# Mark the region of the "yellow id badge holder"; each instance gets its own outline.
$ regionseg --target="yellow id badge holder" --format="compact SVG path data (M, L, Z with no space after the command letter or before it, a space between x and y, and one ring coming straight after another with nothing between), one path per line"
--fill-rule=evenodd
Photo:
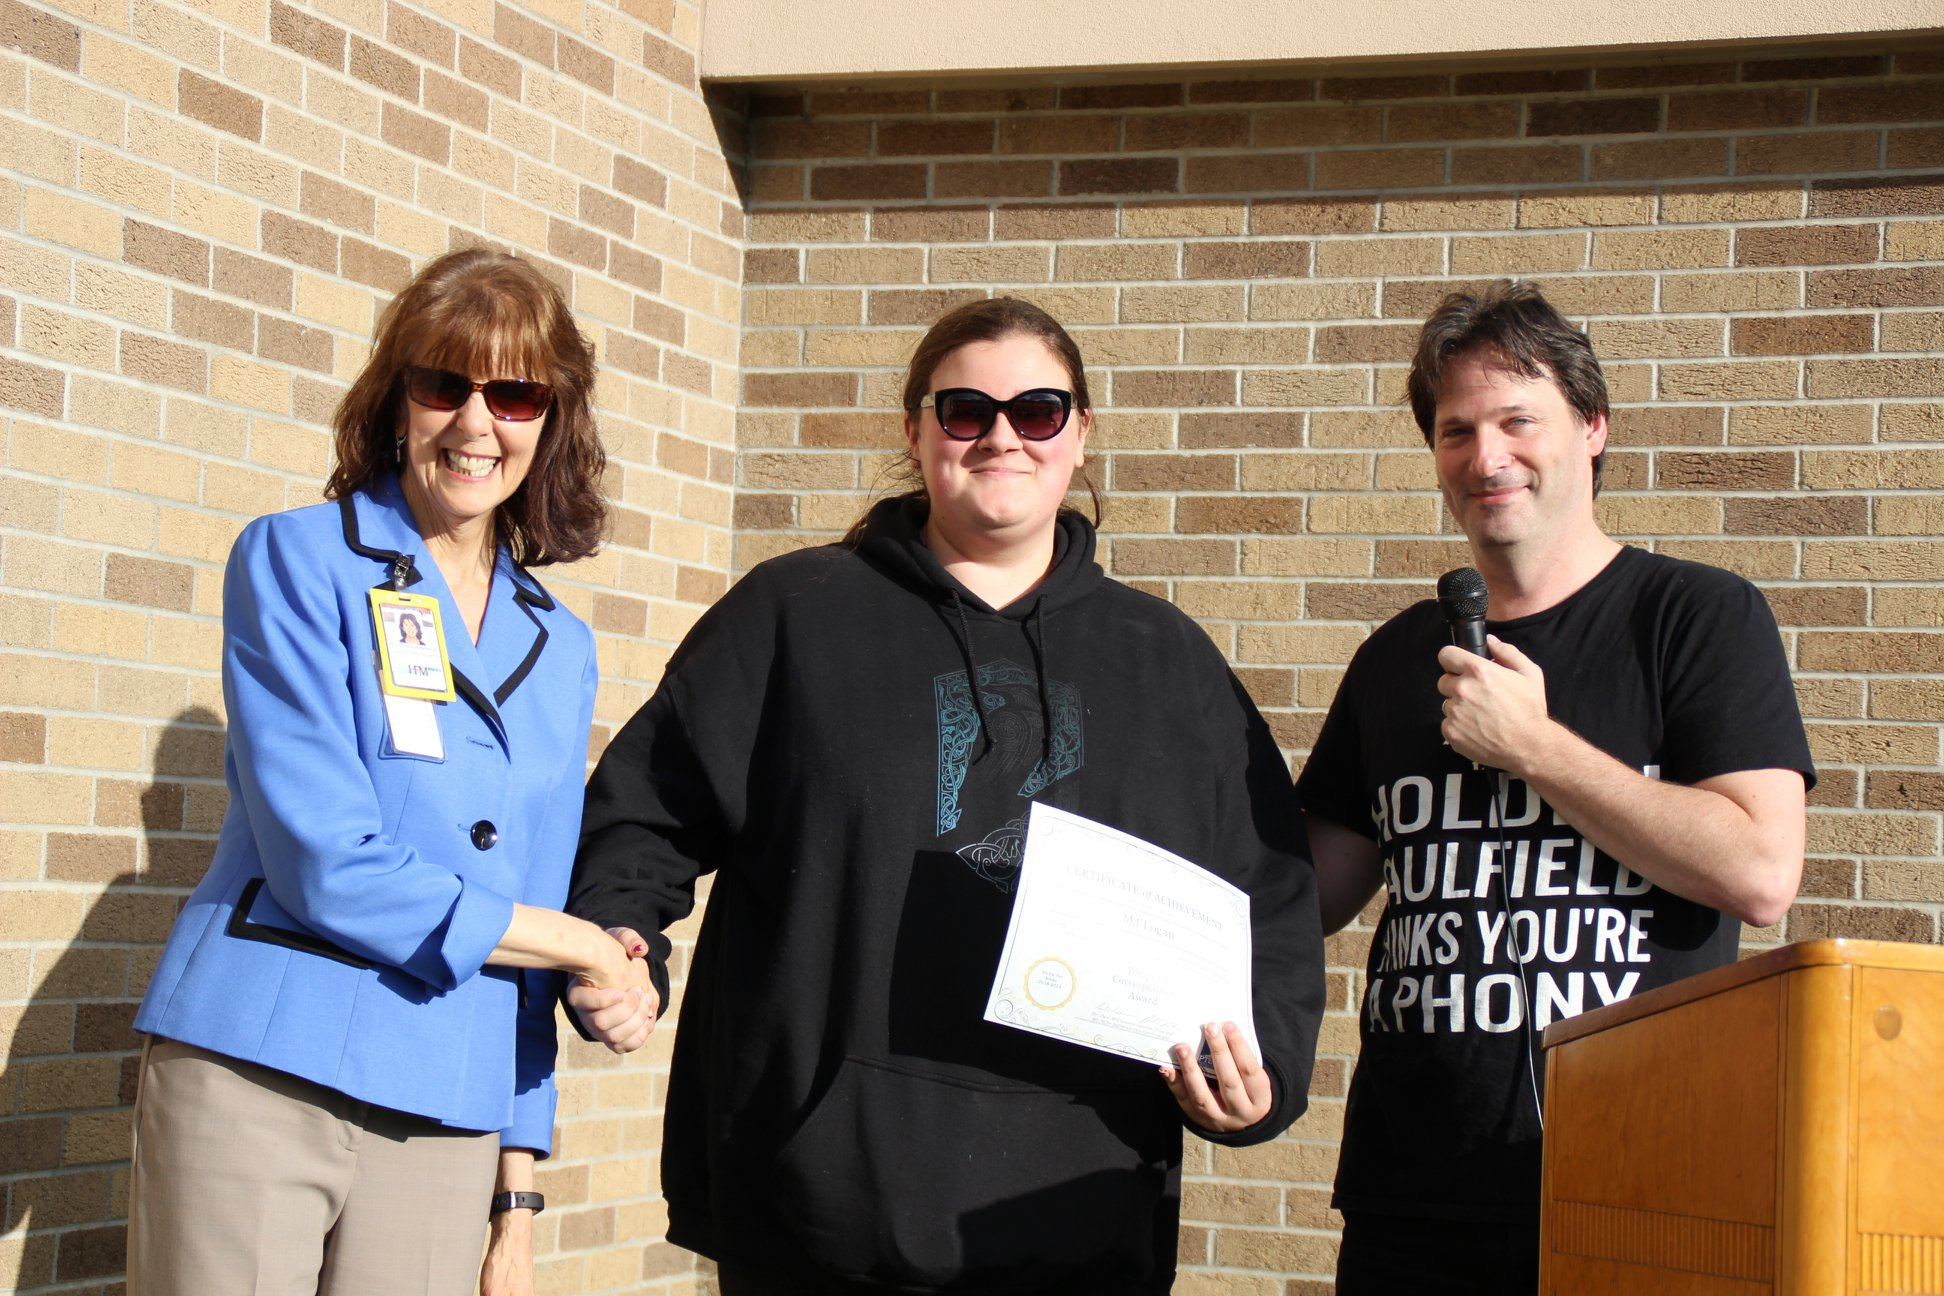
M445 754L436 705L455 698L440 608L436 598L381 587L370 591L381 690L384 696L392 748L396 753L442 763Z

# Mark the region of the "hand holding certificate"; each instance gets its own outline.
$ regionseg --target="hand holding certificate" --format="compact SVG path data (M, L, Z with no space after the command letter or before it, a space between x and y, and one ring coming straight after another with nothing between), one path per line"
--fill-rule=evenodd
M1159 1065L1175 1065L1174 1045L1203 1043L1203 1026L1211 1022L1233 1022L1250 1051L1259 1056L1252 1012L1249 896L1230 883L1150 843L1074 814L1035 803L1030 815L1012 916L985 1014L987 1020Z

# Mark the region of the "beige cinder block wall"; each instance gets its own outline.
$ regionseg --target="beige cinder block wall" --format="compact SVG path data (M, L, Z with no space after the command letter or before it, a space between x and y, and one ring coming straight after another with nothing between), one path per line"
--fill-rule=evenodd
M532 257L563 285L604 362L597 406L612 460L613 540L596 559L541 574L553 591L597 628L603 674L595 746L647 696L671 645L728 582L743 213L730 159L743 135L734 107L705 101L696 72L700 16L695 0L329 0L298 7L275 0L0 0L0 580L0 1195L0 1290L119 1291L136 1003L180 898L206 865L224 802L218 651L221 565L234 534L253 515L316 501L329 459L328 414L366 355L376 309L431 255L482 239ZM551 1207L538 1221L541 1291L682 1290L691 1259L660 1244L656 1107L667 1054L665 1039L625 1066L576 1041L566 1050L557 1156L540 1175Z
M1393 75L1151 80L1128 85L770 90L751 99L752 173L736 510L738 566L839 531L862 509L897 441L902 364L925 325L957 300L1001 290L1037 299L1075 330L1101 407L1090 469L1109 497L1105 558L1113 574L1172 599L1207 626L1301 762L1347 658L1371 627L1468 557L1434 490L1429 457L1400 397L1416 324L1454 286L1498 275L1531 276L1593 334L1617 402L1601 517L1625 541L1734 568L1761 583L1782 625L1819 766L1803 898L1778 928L1747 933L1752 945L1836 934L1935 942L1944 905L1944 767L1944 52L1889 46L1825 56L1762 48L1668 62L1521 69L1407 68ZM1335 1226L1327 1204L1369 930L1329 942L1331 1001L1310 1115L1284 1140L1250 1151L1190 1147L1179 1291L1296 1294L1329 1291Z

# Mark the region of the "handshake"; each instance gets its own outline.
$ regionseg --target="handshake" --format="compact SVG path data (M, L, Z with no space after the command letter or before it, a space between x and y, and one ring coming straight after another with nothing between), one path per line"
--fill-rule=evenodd
M657 1023L662 1004L650 977L646 941L632 929L616 927L605 930L614 945L602 947L595 964L576 970L565 998L589 1036L619 1054L630 1053L644 1044Z

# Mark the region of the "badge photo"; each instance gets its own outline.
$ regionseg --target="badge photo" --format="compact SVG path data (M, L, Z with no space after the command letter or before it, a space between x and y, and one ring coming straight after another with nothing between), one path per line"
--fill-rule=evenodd
M375 635L379 647L381 688L387 696L447 702L456 697L438 602L429 596L378 589L370 593Z

